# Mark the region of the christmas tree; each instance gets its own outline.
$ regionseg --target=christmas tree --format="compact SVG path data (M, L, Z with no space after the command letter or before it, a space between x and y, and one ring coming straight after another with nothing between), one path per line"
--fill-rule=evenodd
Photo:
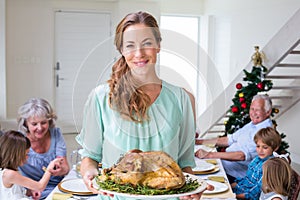
M238 83L236 85L237 90L235 95L233 99L232 98L233 104L227 112L228 119L225 123L225 130L226 134L231 134L238 130L251 121L249 114L250 105L253 97L258 93L266 92L272 89L273 84L271 80L267 80L265 77L267 70L267 68L261 64L264 58L264 54L261 52L259 52L259 48L257 45L255 48L256 52L253 54L252 59L254 65L252 68L251 73L243 69L245 76L243 80L246 84ZM290 146L283 140L281 146L278 152L284 152ZM272 117L280 111L276 108L273 108L271 115ZM273 120L274 127L278 126L277 125L275 120ZM282 132L281 134L282 139L286 137Z

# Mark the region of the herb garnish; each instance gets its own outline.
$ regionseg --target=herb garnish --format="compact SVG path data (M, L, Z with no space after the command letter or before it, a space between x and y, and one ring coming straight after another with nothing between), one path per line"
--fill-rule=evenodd
M118 184L111 180L100 181L96 179L97 184L99 185L101 189L112 191L120 193L124 193L140 195L163 195L180 194L192 191L197 189L200 185L198 181L191 178L190 179L188 175L186 175L186 181L185 185L180 188L167 190L168 189L156 189L145 186L140 185L134 186L130 184Z

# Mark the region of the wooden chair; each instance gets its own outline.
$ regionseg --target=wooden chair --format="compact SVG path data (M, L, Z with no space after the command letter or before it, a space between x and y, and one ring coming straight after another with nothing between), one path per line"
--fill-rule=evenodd
M291 189L288 199L291 200L297 200L298 196L299 196L300 188L300 176L294 169L293 171L291 183Z

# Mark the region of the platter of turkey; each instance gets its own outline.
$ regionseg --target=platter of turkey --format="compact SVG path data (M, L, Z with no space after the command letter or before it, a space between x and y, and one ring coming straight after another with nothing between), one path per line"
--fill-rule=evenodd
M98 186L99 191L118 196L128 197L138 199L160 199L173 198L182 196L186 196L202 192L206 189L207 183L200 178L194 175L182 172L181 168L178 165L173 159L173 158L166 153L161 151L152 151L144 152L137 150L126 153L123 157L119 159L118 163L109 168L102 169L100 174L95 179L95 181Z

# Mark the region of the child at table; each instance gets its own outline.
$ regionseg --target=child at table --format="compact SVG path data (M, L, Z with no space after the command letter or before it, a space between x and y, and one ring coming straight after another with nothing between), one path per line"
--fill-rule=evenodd
M32 196L32 199L39 199L40 195L40 192L30 192L33 191L40 191L44 190L51 176L51 171L55 166L59 159L52 160L46 169L45 167L45 172L43 176L39 181L35 181L29 178L22 176L18 171L18 167L25 163L27 159L27 155L31 145L29 139L19 132L11 130L3 134L0 138L0 199L11 200L30 199L27 195ZM25 188L29 189L26 192Z
M264 163L263 168L262 187L262 191L260 196L260 200L287 200L290 190L291 184L292 170L287 160L286 160L282 158L276 158L276 157L270 159Z
M277 150L281 143L281 138L278 132L274 129L270 127L266 127L268 128L263 128L257 132L255 136L254 135L254 140L256 144L256 150L258 155L252 160L248 167L245 177L241 178L237 178L231 185L234 193L236 193L236 199L249 199L254 200L259 198L261 192L262 178L262 172L263 174L262 167L263 163L270 158L273 157L273 152Z

